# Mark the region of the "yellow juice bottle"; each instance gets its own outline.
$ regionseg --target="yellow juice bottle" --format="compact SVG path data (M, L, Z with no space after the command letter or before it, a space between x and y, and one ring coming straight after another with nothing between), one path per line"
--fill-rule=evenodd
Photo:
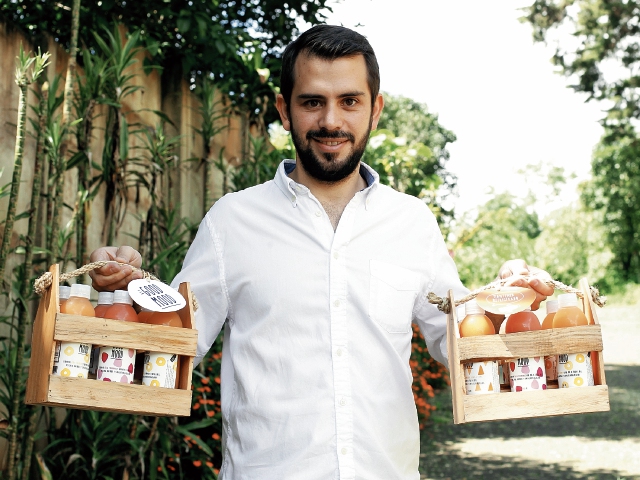
M591 360L591 352L581 352L583 353L565 354L558 355L558 382L559 388L568 388L594 386L594 381ZM571 293L569 294L563 294L558 296L559 308L555 315L553 322L553 328L562 328L586 325L589 323L586 317L582 311L578 306L578 300L576 294Z
M499 368L498 361L490 361L472 362L468 362L463 365L465 378L465 387L467 395L489 394L500 393ZM460 323L459 328L461 337L465 337L496 334L495 327L489 318L485 316L485 312L474 299L465 304L465 317Z
M542 323L542 329L553 329L553 320L558 309L558 300L546 300L546 308L547 314ZM549 356L545 356L545 365L547 382L557 382L557 369L558 355L551 355Z
M65 377L70 377L87 378L89 373L91 350L91 345L89 344L70 342L57 342L54 357L53 374ZM90 298L91 288L89 285L75 284L70 287L69 294L69 298L64 302L60 306L61 313L94 317L95 315L94 309L89 299Z

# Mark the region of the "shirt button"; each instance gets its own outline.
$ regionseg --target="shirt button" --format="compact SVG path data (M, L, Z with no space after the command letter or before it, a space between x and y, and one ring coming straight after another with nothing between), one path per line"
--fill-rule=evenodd
M333 256L333 258L337 260L339 257L339 253L336 251L334 251Z
M321 213L318 209L315 213L316 216L319 217L321 216Z
M341 454L344 455L348 454L347 453L347 449L343 447L341 450Z
M347 403L347 401L343 398L342 398L339 403L340 403L341 406L345 406Z
M333 302L334 307L338 308L339 306L340 308L341 303L339 299L338 299Z
M342 349L338 349L336 352L337 356L342 356L343 353Z

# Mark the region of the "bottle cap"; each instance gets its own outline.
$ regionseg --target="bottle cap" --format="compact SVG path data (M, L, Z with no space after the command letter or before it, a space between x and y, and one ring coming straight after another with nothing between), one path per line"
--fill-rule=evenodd
M110 305L113 303L114 293L112 292L99 292L98 299L98 305Z
M72 284L70 291L70 297L80 297L90 299L91 289L91 285L77 284Z
M474 299L465 303L465 314L468 315L476 314L483 315L485 314L485 310L480 307L477 303L475 299Z
M127 304L132 305L133 301L130 296L127 290L115 290L113 294L113 303Z
M559 308L561 308L569 306L578 306L578 301L577 297L575 293L569 293L565 294L562 294L558 296Z
M71 287L67 286L60 285L59 288L59 299L62 300L66 300L70 297Z
M549 314L557 312L559 308L559 302L556 298L556 300L547 300L546 303L546 310L547 314Z

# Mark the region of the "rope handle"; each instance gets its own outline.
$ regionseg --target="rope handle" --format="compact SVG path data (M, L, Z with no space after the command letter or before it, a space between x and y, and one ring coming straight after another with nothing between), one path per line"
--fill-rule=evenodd
M104 260L90 263L70 272L59 275L59 281L61 282L83 275L92 271L105 266L110 263L115 263L122 266L128 266L135 270L142 272L143 276L143 279L160 281L156 276L144 270L125 263L118 262L114 260ZM34 291L41 297L51 285L53 281L53 276L50 272L46 272L34 282ZM194 294L192 292L192 304L194 312L198 310L198 303Z
M455 308L473 299L483 291L495 288L499 288L505 286L509 279L502 279L490 283L471 292L463 298L455 301ZM583 298L583 294L581 290L572 287L555 280L542 280L538 277L532 276L523 276L525 280L536 278L554 289L561 290L567 293L575 293L579 298ZM448 298L441 298L431 291L427 296L429 303L436 305L439 310L447 314L451 313L451 306ZM594 286L590 286L590 292L593 302L601 308L606 304L606 296L601 296L598 289Z

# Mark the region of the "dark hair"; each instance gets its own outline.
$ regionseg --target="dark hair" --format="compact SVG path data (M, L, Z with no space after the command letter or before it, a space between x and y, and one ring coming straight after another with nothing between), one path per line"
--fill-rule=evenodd
M368 85L371 93L372 105L379 92L380 84L379 68L375 54L371 46L365 37L354 31L344 27L328 25L316 25L302 34L293 42L286 47L283 55L280 81L281 92L287 105L289 106L294 85L294 70L296 61L301 51L305 54L327 60L334 60L339 58L359 55L363 56L367 67Z

